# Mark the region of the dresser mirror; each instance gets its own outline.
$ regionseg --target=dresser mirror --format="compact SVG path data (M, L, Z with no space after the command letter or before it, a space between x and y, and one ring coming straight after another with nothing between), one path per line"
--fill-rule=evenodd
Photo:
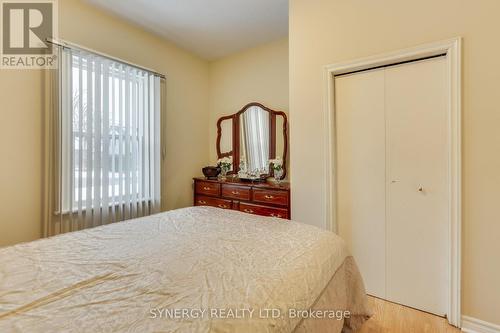
M286 175L286 166L288 142L287 117L285 113L281 111L275 111L259 103L250 103L245 106L239 111L232 115L221 117L217 123L217 150L218 158L227 157L232 157L233 163L232 169L230 173L242 175L247 175L251 178L262 178L273 176L273 172L269 167L269 160L279 157L283 160L283 179Z
M227 157L233 157L234 161L233 152L233 126L234 126L232 118L226 118L218 123L219 132L217 142L217 148L218 158ZM233 171L233 166L230 171Z

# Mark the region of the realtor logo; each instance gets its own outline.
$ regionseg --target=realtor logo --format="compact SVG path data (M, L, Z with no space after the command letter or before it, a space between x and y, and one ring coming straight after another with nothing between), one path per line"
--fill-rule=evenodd
M1 35L2 39L1 46L1 68L27 69L54 68L57 63L55 54L52 45L46 41L55 38L57 26L56 21L56 4L54 0L39 1L35 0L27 1L2 0L1 3Z

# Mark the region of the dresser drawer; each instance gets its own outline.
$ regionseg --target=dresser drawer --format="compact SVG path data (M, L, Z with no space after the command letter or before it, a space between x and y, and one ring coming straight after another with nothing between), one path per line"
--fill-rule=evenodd
M275 204L275 205L288 206L288 191L276 191L260 189L253 189L253 201L262 203Z
M216 207L224 209L231 209L232 207L232 201L211 197L201 196L197 195L195 198L195 206L209 206Z
M276 208L257 205L248 204L244 203L240 203L239 208L239 210L246 213L259 215L279 218L288 219L288 211L285 209Z
M248 187L238 186L232 185L222 184L222 197L241 200L250 200L250 188Z
M195 186L195 190L197 194L201 194L213 196L220 196L220 190L221 184L217 183L198 181L196 181Z

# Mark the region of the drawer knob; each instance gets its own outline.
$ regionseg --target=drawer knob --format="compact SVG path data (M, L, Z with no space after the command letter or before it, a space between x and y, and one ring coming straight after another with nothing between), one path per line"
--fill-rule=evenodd
M254 214L254 211L250 209L244 209L244 212L252 214L253 212Z
M238 195L240 193L237 191L232 191L231 193L234 195Z
M208 202L201 200L199 200L198 203L201 204L205 204Z
M223 204L219 204L218 207L221 208L225 209L228 208L227 206Z
M274 199L274 196L270 195L265 195L265 198L268 199Z
M282 215L278 214L271 213L270 216L273 217L278 218L282 218Z
M203 190L209 190L212 188L208 187L203 187Z

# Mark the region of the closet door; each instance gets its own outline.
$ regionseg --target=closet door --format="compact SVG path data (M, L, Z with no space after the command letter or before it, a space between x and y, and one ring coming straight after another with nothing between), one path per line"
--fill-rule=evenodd
M386 264L387 282L387 299L399 303L444 316L446 312L448 262L447 258L448 224L448 160L447 135L448 127L447 114L448 98L446 92L446 63L443 57L385 68L385 92L387 176Z
M336 167L337 197L337 217L339 234L347 243L360 269L368 293L380 297L385 297L385 156L384 80L384 70L374 70L351 75L342 76L335 79L336 120L336 147L337 163Z

